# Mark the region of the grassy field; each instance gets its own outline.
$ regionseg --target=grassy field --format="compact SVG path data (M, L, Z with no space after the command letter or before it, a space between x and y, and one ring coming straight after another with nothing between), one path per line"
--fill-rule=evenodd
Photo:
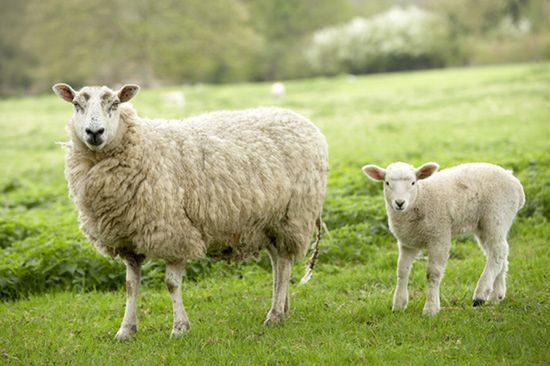
M261 323L270 305L271 273L266 258L245 265L193 263L184 286L184 302L192 324L191 332L180 339L170 339L171 303L167 292L160 285L162 266L154 262L147 267L138 309L139 331L134 339L123 344L113 340L124 310L123 270L120 265L99 256L79 232L75 211L68 198L63 173L63 152L54 142L67 140L64 128L72 108L53 96L0 101L0 300L0 364L287 364L394 364L398 365L447 364L550 364L550 358L550 166L550 64L530 64L286 82L287 96L276 100L269 97L269 84L185 87L186 108L177 108L162 101L162 94L170 89L142 91L133 104L143 116L181 117L212 110L278 105L294 109L311 118L328 137L331 167L324 219L330 233L324 236L316 274L307 286L297 285L303 271L302 262L294 267L291 289L291 311L285 324L265 330ZM380 186L369 181L359 169L368 162L384 166L397 159L417 165L427 161L437 161L443 168L469 161L487 161L512 169L524 184L527 202L510 234L510 260L507 298L499 305L471 308L471 298L485 260L473 239L461 238L454 243L441 290L442 312L433 318L421 316L425 293L425 260L415 262L409 288L411 297L407 311L393 314L390 309L395 279L396 245L388 232Z

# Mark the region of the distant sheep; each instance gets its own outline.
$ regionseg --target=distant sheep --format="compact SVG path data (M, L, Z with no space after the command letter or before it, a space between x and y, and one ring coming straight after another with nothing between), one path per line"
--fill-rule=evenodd
M286 91L285 85L281 82L276 82L272 84L271 89L271 95L276 98L279 98L284 96Z
M181 91L171 91L173 92L168 92L163 94L162 96L162 100L167 104L169 104L178 107L184 107L185 103L185 96L183 92Z
M506 275L508 267L508 250L507 235L517 213L525 201L522 185L510 172L492 164L480 163L465 164L444 170L432 176L439 166L434 163L428 163L416 169L410 165L398 162L390 165L385 169L372 165L363 166L363 172L374 181L384 181L384 194L390 229L398 241L399 253L397 276L397 285L393 300L393 310L406 308L408 301L408 281L411 264L421 248L428 248L428 286L426 302L422 313L433 316L440 310L439 287L449 255L450 246L452 237L459 234L474 234L487 258L485 269L479 280L473 296L473 305L477 306L488 300L498 302L505 298L506 286Z
M216 258L228 257L240 259L253 256L266 248L271 258L274 278L272 306L264 324L270 325L281 321L288 310L288 288L292 262L304 256L316 225L319 229L328 168L326 141L318 129L309 120L289 110L268 108L231 112L215 112L179 121L141 119L127 102L138 93L139 86L127 85L116 91L103 87L85 87L77 92L65 84L56 84L53 88L57 95L75 105L74 113L68 125L70 140L66 147L65 172L70 194L78 209L82 230L98 249L109 256L122 258L127 268L126 280L127 292L126 312L116 338L124 340L137 331L136 304L141 265L145 258L160 258L166 261L166 283L172 298L174 315L172 335L177 336L189 329L190 324L182 304L181 291L182 271L187 260L208 256Z

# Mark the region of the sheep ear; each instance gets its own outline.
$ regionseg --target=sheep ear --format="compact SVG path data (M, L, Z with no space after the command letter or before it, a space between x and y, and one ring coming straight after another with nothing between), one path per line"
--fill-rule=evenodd
M137 85L133 84L127 84L122 87L117 93L120 102L126 102L132 99L137 94L140 89L141 88Z
M68 102L72 102L76 94L76 93L72 88L72 87L67 84L63 83L58 83L54 85L53 85L52 89L59 97Z
M423 165L415 170L415 173L418 180L424 179L427 178L437 171L439 167L439 165L435 163L431 162Z
M362 169L364 173L365 174L372 180L377 181L381 181L385 180L386 170L375 165L367 165L362 168Z

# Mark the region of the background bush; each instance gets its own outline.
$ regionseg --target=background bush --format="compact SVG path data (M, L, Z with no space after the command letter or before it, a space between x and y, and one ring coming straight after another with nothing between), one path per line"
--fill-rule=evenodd
M395 7L386 12L368 19L362 18L357 18L344 25L326 28L314 33L311 44L306 51L307 58L313 70L317 73L328 75L343 73L357 74L412 69L443 67L451 62L450 57L459 53L458 44L451 38L447 23L444 18L434 13L412 6L407 8Z

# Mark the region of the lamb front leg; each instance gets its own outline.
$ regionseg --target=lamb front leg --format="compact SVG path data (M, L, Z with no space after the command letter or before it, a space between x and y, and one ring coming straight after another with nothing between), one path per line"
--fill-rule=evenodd
M175 263L167 263L166 265L165 282L172 299L173 309L173 328L171 334L172 337L178 337L190 329L190 324L184 307L182 301L181 285L185 261Z
M401 310L406 308L408 303L408 282L411 268L414 260L420 249L406 247L399 243L399 253L397 273L397 283L395 293L394 293L392 310L395 311Z
M440 301L439 290L441 281L443 276L447 261L449 257L450 241L448 242L443 242L435 243L432 245L428 245L428 264L427 275L428 285L426 301L423 311L423 315L436 315L440 310Z
M126 304L124 316L121 326L116 335L117 340L124 340L129 339L132 335L136 333L137 329L136 308L138 291L140 283L140 270L144 257L137 255L130 255L123 258L126 265Z

